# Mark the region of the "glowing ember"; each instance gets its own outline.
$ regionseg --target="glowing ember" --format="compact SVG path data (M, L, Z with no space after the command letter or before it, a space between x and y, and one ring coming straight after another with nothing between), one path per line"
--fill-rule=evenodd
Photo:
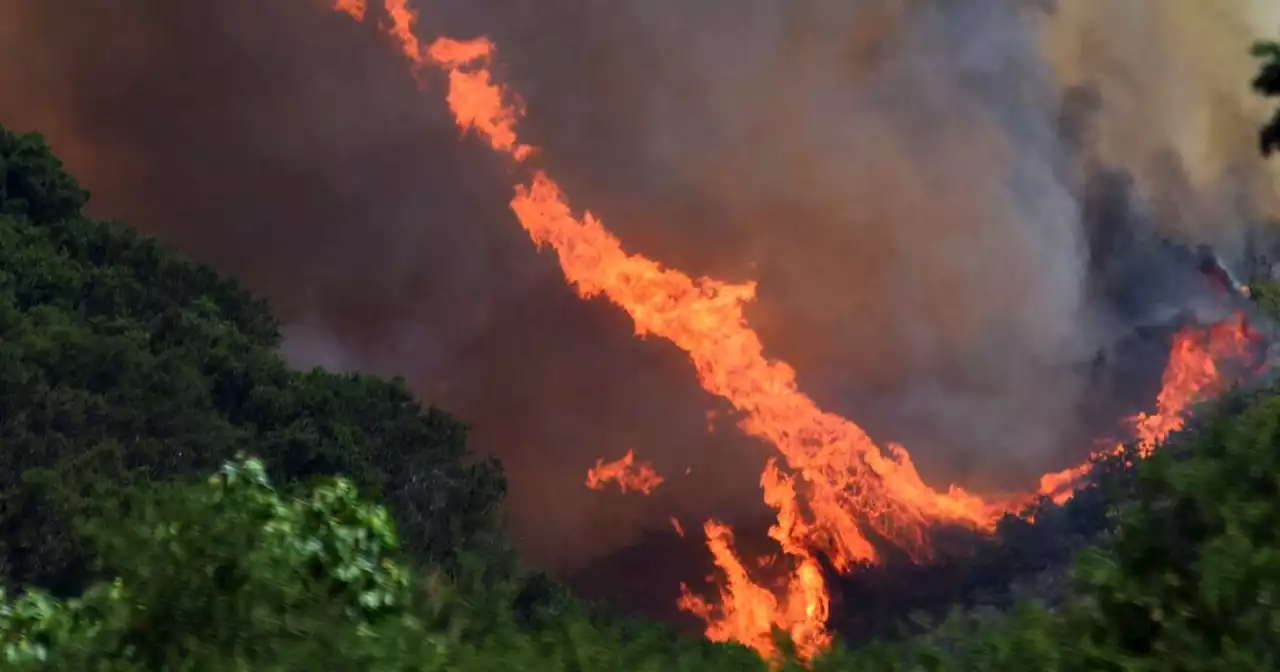
M634 492L649 494L662 483L663 479L650 464L642 462L636 463L633 450L629 450L621 459L606 463L602 460L597 460L596 466L588 470L586 484L590 489L603 490L607 483L616 483L623 493Z
M724 576L715 605L683 588L679 606L704 618L709 639L739 641L768 656L776 651L771 634L775 628L789 633L801 654L808 658L828 644L829 600L817 556L826 557L837 571L850 571L858 562L878 559L868 538L872 533L920 560L931 556L930 531L939 526L957 526L991 532L999 518L1034 501L1037 493L983 499L954 486L940 492L923 483L906 450L895 443L880 447L854 422L823 410L797 388L796 373L788 364L765 358L760 338L744 319L744 307L756 297L754 283L732 284L710 278L695 278L623 249L622 244L590 212L575 214L559 185L543 171L535 169L529 183L517 186L510 207L535 244L553 248L566 279L583 298L604 295L632 317L638 337L653 335L669 340L687 354L704 389L729 401L742 416L741 429L775 446L783 459L769 464L760 480L766 502L777 511L778 522L769 532L790 560L785 585L774 591L754 581L734 550L731 528L712 520L704 525L708 548ZM493 149L521 163L533 155L533 148L519 141L515 127L523 105L494 82L490 69L495 47L486 37L467 41L438 39L423 51L412 31L416 17L403 0L384 0L392 24L387 31L417 71L432 63L448 73L447 101L461 130L476 132ZM1177 338L1154 413L1133 418L1134 437L1147 452L1182 425L1188 406L1222 389L1225 382L1216 361L1244 356L1247 332L1242 319L1201 332L1193 329ZM1040 494L1064 500L1089 463L1042 479ZM340 0L335 7L360 20L365 9L359 0ZM600 461L587 483L604 483L609 465ZM631 452L621 462L634 463Z

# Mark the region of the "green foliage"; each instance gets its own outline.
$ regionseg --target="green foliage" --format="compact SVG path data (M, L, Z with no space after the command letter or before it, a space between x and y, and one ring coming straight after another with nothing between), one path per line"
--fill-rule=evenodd
M126 506L94 521L93 535L106 565L118 575L114 582L91 587L82 598L59 603L40 591L27 594L0 610L0 633L8 669L91 669L97 661L109 661L113 669L305 669L323 659L301 653L339 655L330 648L342 643L353 663L381 655L377 635L415 625L406 615L413 597L409 572L391 556L398 543L386 509L361 502L352 483L339 478L322 483L300 498L282 498L269 484L261 461L242 460L228 464L204 485L171 485L134 492Z
M1194 436L1186 452L1163 451L1143 464L1134 498L1118 508L1118 527L1111 552L1094 551L1085 557L1080 570L1086 595L1077 614L1090 627L1083 633L1090 648L1108 653L1107 663L1128 665L1127 669L1179 669L1270 670L1280 665L1280 607L1275 603L1280 587L1280 398L1269 393L1238 414L1221 414Z
M1280 320L1280 282L1268 280L1256 280L1250 284L1250 297L1256 305L1268 315Z
M1258 72L1252 81L1252 89L1260 95L1269 98L1280 97L1280 41L1256 41L1250 52L1261 61ZM1276 111L1264 125L1259 134L1259 149L1264 156L1268 156L1280 146L1280 111Z
M305 494L290 498L272 488L257 460L240 460L204 483L168 482L132 492L85 522L104 572L116 577L64 602L34 591L0 608L0 647L11 670L213 670L304 670L319 667L371 670L571 670L585 672L621 670L762 671L770 666L742 647L687 640L657 626L602 620L569 601L532 619L515 607L526 584L462 561L460 572L408 573L393 555L399 544L387 511L363 502L350 482L326 479ZM1072 592L1057 609L1026 602L1007 612L957 612L924 636L850 651L838 647L809 665L816 672L940 672L1273 670L1280 661L1280 626L1274 600L1280 582L1280 392L1268 389L1212 408L1204 425L1123 475L1130 500L1114 510L1113 534L1082 558ZM799 671L797 660L779 660L772 666Z
M602 619L570 601L531 616L517 605L530 582L491 572L489 564L462 560L457 571L409 572L396 560L396 531L386 510L363 502L350 482L331 478L292 498L270 487L262 462L240 459L204 483L168 482L132 491L84 522L102 571L116 580L94 585L78 598L60 602L36 590L0 607L0 650L14 670L306 670L321 667L368 670L559 670L585 672L621 670L761 671L771 666L743 648L678 638L659 626ZM1008 612L958 612L922 636L851 651L838 647L809 665L816 672L940 672L1273 670L1280 659L1280 629L1274 600L1280 582L1280 392L1267 390L1218 405L1201 427L1132 469L1115 472L1130 500L1114 510L1112 532L1081 560L1072 592L1057 608L1025 602ZM796 660L778 660L772 667L799 671Z
M362 502L353 485L342 479L325 481L301 497L285 497L271 487L261 462L243 459L227 465L205 484L167 484L137 491L106 517L92 520L92 535L116 581L94 585L81 597L59 602L42 592L30 592L13 601L0 601L0 653L8 671L76 670L420 670L424 672L463 670L765 670L763 662L746 649L675 638L659 627L597 626L581 610L532 629L522 625L507 599L485 599L482 594L511 592L515 584L508 582L466 588L435 573L420 580L395 559L396 532L385 509Z
M86 197L39 137L0 131L0 347L0 586L41 585L63 596L79 592L88 580L89 556L71 523L111 497L103 491L173 477L199 477L233 456L238 446L250 444L286 488L299 487L318 477L345 474L365 490L381 495L405 532L405 549L419 561L453 564L472 550L502 551L496 511L506 488L495 462L472 460L465 447L465 425L439 410L421 408L401 381L385 382L372 377L291 371L277 355L278 328L266 305L210 270L121 225L90 222L77 214Z
M11 134L0 124L0 214L25 215L37 221L57 221L75 216L88 199L88 193L82 189L74 179L63 171L61 161L51 153L42 136L35 134Z

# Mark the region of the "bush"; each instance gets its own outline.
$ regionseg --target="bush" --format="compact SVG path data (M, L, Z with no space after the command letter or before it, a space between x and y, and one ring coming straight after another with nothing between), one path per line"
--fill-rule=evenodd
M433 672L451 670L765 670L763 662L745 648L678 639L658 627L598 626L583 612L566 613L534 630L523 626L508 601L485 598L513 590L514 582L492 584L472 593L436 573L421 579L396 558L397 535L386 509L362 502L350 481L326 479L303 497L286 497L271 487L261 461L242 459L228 464L204 484L165 484L132 491L87 525L103 568L118 578L92 587L78 598L60 601L38 590L0 604L0 654L8 671L109 669L118 672L169 669L206 670L391 670Z

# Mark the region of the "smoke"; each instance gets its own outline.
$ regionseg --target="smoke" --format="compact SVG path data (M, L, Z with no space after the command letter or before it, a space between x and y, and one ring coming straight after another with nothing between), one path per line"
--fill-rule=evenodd
M490 34L499 45L503 74L527 99L527 133L576 202L602 216L630 248L691 272L760 282L761 299L750 315L772 353L797 365L804 388L880 437L908 444L928 479L1007 488L1074 461L1117 408L1149 399L1160 355L1098 374L1095 352L1122 353L1139 327L1159 326L1188 308L1208 316L1217 305L1185 258L1155 240L1211 244L1243 269L1276 210L1275 173L1256 156L1253 136L1266 108L1248 92L1248 41L1280 25L1278 12L1263 0L1075 0L1057 5L1015 0L739 0L735 2L544 0L420 0L425 36ZM474 422L474 447L502 458L509 469L513 528L535 563L568 570L666 525L668 515L741 519L762 513L756 479L770 449L741 437L726 420L707 433L707 410L725 410L698 388L690 367L665 343L636 341L624 316L600 302L582 303L564 286L552 259L536 254L506 209L511 182L502 163L452 128L437 79L418 92L400 60L372 31L309 1L0 0L0 119L10 126L42 130L95 194L94 212L127 221L234 275L272 300L287 326L286 354L298 363L403 375L421 396ZM652 498L612 498L581 486L586 467L630 448L669 477Z

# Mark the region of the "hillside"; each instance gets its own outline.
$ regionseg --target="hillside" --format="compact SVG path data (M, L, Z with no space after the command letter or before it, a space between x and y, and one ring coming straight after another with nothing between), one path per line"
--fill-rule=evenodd
M232 282L120 224L91 221L80 214L88 197L37 135L0 132L0 494L0 657L13 670L537 670L702 672L769 669L1024 672L1028 671L1280 670L1280 537L1280 383L1236 391L1200 411L1192 427L1131 468L1121 454L1100 467L1094 482L1063 507L1043 504L1032 523L1008 518L997 536L952 567L892 568L858 575L844 588L846 600L870 597L892 607L898 593L948 594L964 608L939 625L918 625L906 636L849 650L839 646L804 664L787 653L768 663L743 647L680 636L658 624L609 618L559 594L554 584L522 570L502 534L500 510L505 487L499 465L468 454L464 423L437 409L423 409L399 381L289 369L278 356L279 333L268 307ZM1275 286L1256 285L1260 305L1275 309ZM896 623L849 624L883 634ZM1002 595L990 601L979 594L993 587Z

